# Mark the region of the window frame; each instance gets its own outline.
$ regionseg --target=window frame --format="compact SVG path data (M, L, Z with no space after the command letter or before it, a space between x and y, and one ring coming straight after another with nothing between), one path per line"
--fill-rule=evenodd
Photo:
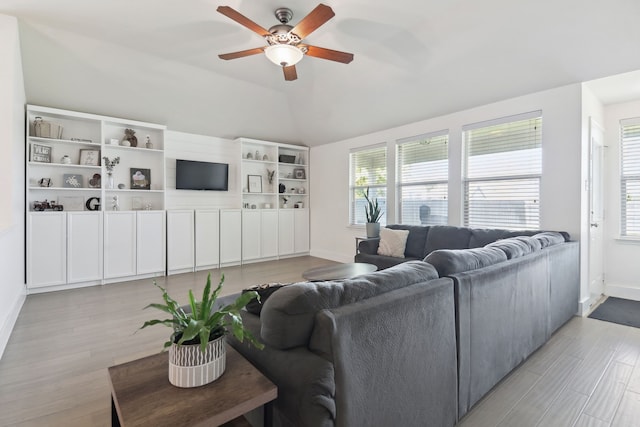
M350 227L363 227L367 222L357 223L355 214L356 210L355 204L357 200L355 196L357 191L364 191L367 187L374 190L382 190L387 194L387 186L389 181L388 170L388 148L386 142L350 149L349 153L349 211L348 218ZM384 184L356 185L354 181L356 180L356 173L353 169L354 165L354 161L353 156L369 151L374 152L372 151L384 149L384 168L385 180ZM385 197L385 202L382 208L383 214L379 222L382 225L386 225L387 211L388 204Z
M640 240L640 226L634 227L629 234L628 220L629 202L632 202L629 198L627 189L630 181L640 187L640 170L636 173L625 174L625 165L626 152L629 148L628 145L632 145L633 160L631 164L637 168L640 163L640 158L636 158L640 153L640 128L637 133L638 137L625 138L625 128L634 127L640 127L640 117L637 117L620 120L620 126L619 175L619 192L620 214L619 235L622 240L632 240L636 241Z

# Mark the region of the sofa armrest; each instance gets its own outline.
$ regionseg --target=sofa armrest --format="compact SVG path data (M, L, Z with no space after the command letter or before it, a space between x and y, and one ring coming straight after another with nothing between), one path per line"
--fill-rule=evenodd
M358 252L367 254L376 255L379 246L380 238L371 238L365 239L360 241L358 245Z

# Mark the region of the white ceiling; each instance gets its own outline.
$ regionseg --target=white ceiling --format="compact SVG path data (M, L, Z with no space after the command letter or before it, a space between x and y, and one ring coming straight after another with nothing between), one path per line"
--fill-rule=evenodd
M225 0L217 3L211 0L0 0L0 13L19 17L27 98L30 103L167 124L173 130L230 138L241 136L310 145L328 143L528 93L640 69L640 1L636 0L465 0L326 0L337 15L305 39L308 44L355 53L355 59L349 66L306 56L298 65L298 81L284 82L282 71L261 55L227 61L220 60L216 55L265 45L260 37L214 10L220 5L228 5L267 29L277 23L272 11L283 6L293 9L293 26L318 3L299 0ZM592 89L600 96L611 85L603 84Z

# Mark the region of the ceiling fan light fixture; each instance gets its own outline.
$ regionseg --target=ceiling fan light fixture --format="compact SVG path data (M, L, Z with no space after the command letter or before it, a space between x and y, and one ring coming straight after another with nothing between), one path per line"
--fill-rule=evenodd
M297 47L287 44L275 44L267 47L264 52L268 59L278 66L292 66L298 63L304 56L303 52Z

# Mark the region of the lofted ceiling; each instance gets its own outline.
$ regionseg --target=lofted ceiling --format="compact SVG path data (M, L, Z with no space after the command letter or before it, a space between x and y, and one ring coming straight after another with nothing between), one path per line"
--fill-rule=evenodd
M327 0L337 15L305 39L308 44L354 53L356 59L347 65L305 56L297 66L298 81L284 82L282 71L261 54L225 62L216 55L265 45L259 36L215 11L218 6L227 4L265 28L278 23L272 12L281 6L293 9L293 26L318 4L300 0L107 0L0 0L0 12L19 18L26 94L29 103L167 124L169 129L226 138L245 137L311 145L328 143L528 93L640 69L640 56L636 54L640 41L640 2L636 0L481 0Z

